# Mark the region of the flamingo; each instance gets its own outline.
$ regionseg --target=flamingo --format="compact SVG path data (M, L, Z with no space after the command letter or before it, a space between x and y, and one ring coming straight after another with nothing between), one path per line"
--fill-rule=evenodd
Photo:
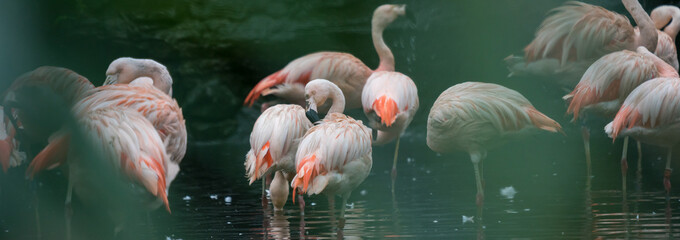
M280 104L268 108L259 116L254 125L250 138L251 150L247 153L245 164L247 177L250 184L264 175L270 172L275 172L275 177L270 186L270 193L275 210L282 210L287 198L289 185L288 180L284 177L284 173L291 177L295 175L295 154L298 148L299 141L313 124L306 117L304 108L298 105L290 104ZM301 209L303 208L303 201L300 201ZM263 192L263 199L267 198ZM263 180L263 190L265 183Z
M679 68L676 46L675 45L675 40L680 29L680 8L675 6L665 5L656 8L651 12L650 16L654 24L657 29L663 29L663 32L659 32L659 37L655 54L675 68L677 71Z
M122 57L113 61L106 70L107 77L103 85L119 84L127 84L140 77L150 77L153 81L153 85L157 88L169 95L172 96L172 88L173 80L166 67L153 59L138 59L127 57Z
M66 68L43 66L24 74L15 80L11 85L0 97L0 107L4 110L0 113L2 120L0 138L0 163L5 173L8 168L20 165L27 157L25 153L19 150L19 146L22 141L24 148L28 148L33 144L42 144L47 142L48 137L63 125L62 119L57 110L61 106L67 109L86 96L94 86L91 82L82 76Z
M519 93L515 91L496 84L475 82L465 82L451 87L446 90L438 97L429 113L427 125L427 144L434 152L445 153L455 150L463 150L469 153L475 172L477 191L477 206L483 206L484 193L481 176L482 172L479 168L480 162L482 162L490 145L496 144L501 140L529 129L536 128L551 132L562 132L560 124L535 109L529 101Z
M328 101L332 102L329 112L319 124L309 129L301 141L295 158L297 174L293 178L291 185L295 196L297 190L308 195L324 193L328 196L330 210L333 215L335 194L342 197L341 218L340 226L344 226L344 219L345 207L352 190L362 183L369 173L372 165L371 131L359 121L342 114L345 104L343 94L339 87L327 80L319 79L308 82L305 88L305 98L307 98L309 115L315 116L319 107Z
M327 79L333 82L342 90L347 101L347 109L361 108L361 94L366 81L373 71L360 60L348 53L332 52L317 52L295 59L282 69L268 76L259 82L250 92L244 101L244 105L251 106L260 96L273 95L290 103L304 105L304 86L312 79ZM374 12L372 20L372 37L374 46L379 56L380 62L376 71L385 70L394 70L394 56L383 40L383 30L398 17L405 14L405 5L384 4L378 7ZM322 113L328 111L328 106L319 106ZM263 105L264 109L275 102L270 102Z
M163 205L170 212L167 196L167 170L168 156L162 139L150 121L144 116L133 109L117 107L111 107L89 111L78 117L78 129L73 136L73 141L79 143L70 145L67 164L69 169L69 191L67 195L67 202L71 201L72 190L86 204L106 207L110 215L116 224L115 234L121 231L125 222L126 213L137 204L151 211ZM70 238L70 221L67 221L67 238Z
M396 168L400 137L412 120L419 107L419 102L416 85L409 77L401 73L392 71L376 71L369 77L362 93L362 100L363 110L369 121L369 125L372 129L377 130L377 136L373 144L378 145L386 144L396 138L397 139L395 150L391 175L392 183L392 192L394 193L396 176L397 172Z
M574 114L574 121L585 114L594 114L610 118L614 117L625 99L634 89L645 81L659 77L678 77L677 71L670 65L643 47L638 47L636 52L625 50L608 54L599 59L589 67L574 90L564 98L571 101L566 114ZM625 138L621 162L623 190L626 189L627 158L626 154L628 139ZM590 176L590 160L589 131L585 124L582 128L588 170ZM642 154L638 153L640 157L637 162L639 167ZM642 150L639 141L637 150Z
M614 140L618 137L632 137L639 141L668 148L668 153L666 161L666 166L664 174L664 186L666 191L670 192L671 185L670 180L671 170L670 166L671 160L672 147L676 145L680 142L680 127L677 122L680 115L680 78L674 77L662 77L650 80L643 83L632 91L625 100L613 121L606 125L604 129L607 134Z
M639 32L635 30L626 17L601 7L579 2L571 2L552 10L552 15L545 19L536 33L536 37L524 50L525 54L524 58L511 55L506 60L511 76L525 74L545 75L552 76L556 74L564 76L559 83L570 87L575 85L577 80L592 63L605 54L626 49L633 50L642 45L651 51L656 51L658 36L657 31L652 21L637 0L622 0L625 7L639 26Z

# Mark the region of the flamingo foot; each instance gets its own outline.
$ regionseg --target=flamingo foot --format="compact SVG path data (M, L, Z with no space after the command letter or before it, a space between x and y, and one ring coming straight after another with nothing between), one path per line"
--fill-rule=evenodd
M476 197L476 203L478 207L482 207L483 205L484 199L484 195L482 193L478 193Z
M298 194L297 199L299 203L299 207L300 209L301 215L304 215L305 203L304 199L302 195L299 195Z
M667 193L669 193L671 188L670 176L672 171L671 169L666 169L664 173L664 186Z

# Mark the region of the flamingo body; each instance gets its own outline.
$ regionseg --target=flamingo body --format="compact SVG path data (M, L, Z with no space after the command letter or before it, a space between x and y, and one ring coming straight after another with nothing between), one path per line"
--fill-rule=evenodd
M399 72L385 71L377 71L370 76L362 92L362 103L364 112L369 120L369 126L380 131L377 137L376 144L382 144L399 136L405 130L412 120L419 106L419 102L416 85L409 77ZM383 137L380 135L390 135L390 137Z

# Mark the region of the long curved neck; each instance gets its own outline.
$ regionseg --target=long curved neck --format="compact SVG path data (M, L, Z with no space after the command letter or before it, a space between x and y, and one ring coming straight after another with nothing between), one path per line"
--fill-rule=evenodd
M680 30L680 10L676 8L671 8L672 14L672 19L669 25L664 28L664 32L668 34L675 41L677 35Z
M637 51L644 55L648 58L652 60L657 69L659 73L659 77L673 77L677 78L678 77L678 73L673 66L670 65L658 57L654 54L646 50L640 49Z
M383 32L385 28L388 24L384 23L379 20L374 18L372 21L372 38L374 46L378 54L380 61L378 68L374 71L394 71L395 68L394 57L390 49L385 43L383 39Z
M337 86L333 86L333 88L331 88L330 94L331 94L330 98L332 99L332 104L328 112L329 114L332 113L343 113L343 112L345 108L345 100L344 96L341 91Z
M638 46L643 46L649 50L649 51L654 52L656 48L658 35L657 34L656 29L650 17L644 10L637 0L622 0L622 2L629 13L630 13L640 30L640 34L638 37L637 42Z

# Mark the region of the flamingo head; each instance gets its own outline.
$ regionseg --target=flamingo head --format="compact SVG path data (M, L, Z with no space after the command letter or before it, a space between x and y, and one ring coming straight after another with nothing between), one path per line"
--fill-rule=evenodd
M103 85L118 84L128 84L140 77L148 77L153 79L153 85L157 88L171 96L172 90L172 79L166 67L163 65L151 59L138 59L127 57L123 57L115 60L110 64L106 72L107 77Z
M400 16L404 16L406 13L406 4L385 4L378 7L375 11L373 15L373 19L372 21L374 26L378 26L382 28L386 27L390 23Z
M661 29L668 25L671 20L673 19L673 15L680 13L680 9L677 7L668 5L664 5L656 8L651 12L650 16L654 24L657 29Z

